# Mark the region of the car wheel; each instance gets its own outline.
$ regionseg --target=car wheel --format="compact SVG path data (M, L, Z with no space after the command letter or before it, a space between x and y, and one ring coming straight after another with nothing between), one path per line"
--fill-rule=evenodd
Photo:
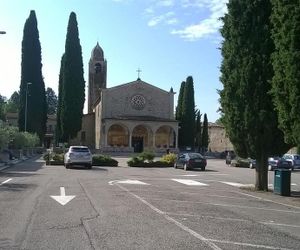
M269 171L273 171L273 169L271 165L269 165L268 168Z
M184 170L187 171L188 169L188 168L187 164L184 164Z
M86 167L87 169L91 169L92 168L92 164L90 164L86 165Z
M70 168L70 165L69 164L65 164L65 168L68 169Z
M174 163L174 168L177 169L177 165L178 164Z
M201 170L204 171L205 171L205 167L202 167Z

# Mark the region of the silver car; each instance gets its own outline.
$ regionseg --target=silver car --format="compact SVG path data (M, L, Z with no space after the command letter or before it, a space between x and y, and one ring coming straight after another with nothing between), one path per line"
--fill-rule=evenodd
M297 169L300 168L300 155L298 154L284 154L282 158L283 158L291 163L292 169L293 170L297 168Z
M71 146L66 154L65 153L64 160L64 164L66 168L70 168L73 165L83 165L87 167L85 168L91 169L92 167L92 155L88 147L84 146Z

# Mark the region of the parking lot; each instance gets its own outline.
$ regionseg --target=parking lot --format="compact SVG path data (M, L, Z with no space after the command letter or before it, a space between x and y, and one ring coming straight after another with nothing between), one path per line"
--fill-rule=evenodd
M2 216L0 225L9 224L6 228L1 228L0 248L8 249L19 244L25 249L189 249L299 249L300 241L300 197L297 196L300 190L300 171L292 172L293 197L286 197L275 195L271 192L255 192L251 189L255 179L255 170L229 167L222 160L208 160L207 171L183 171L182 169L164 168L95 167L91 170L81 169L66 169L61 166L40 166L38 162L9 169L0 175L0 182L11 177L11 181L0 186ZM49 196L58 195L61 187L64 187L65 194L74 196L67 204L61 205ZM20 204L25 203L27 211L22 211L22 215L28 219L19 220L11 217L11 211L18 211ZM13 237L23 233L23 242L17 242ZM271 187L274 172L269 173ZM14 221L14 226L9 226ZM27 230L21 230L24 226ZM10 217L12 222L8 222Z

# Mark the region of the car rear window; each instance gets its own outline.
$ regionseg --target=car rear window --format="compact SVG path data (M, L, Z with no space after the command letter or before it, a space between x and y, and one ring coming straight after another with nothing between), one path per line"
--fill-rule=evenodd
M190 153L189 156L191 159L202 158L204 157L200 154L198 153Z
M88 148L74 147L72 149L71 147L71 152L89 152L89 149Z

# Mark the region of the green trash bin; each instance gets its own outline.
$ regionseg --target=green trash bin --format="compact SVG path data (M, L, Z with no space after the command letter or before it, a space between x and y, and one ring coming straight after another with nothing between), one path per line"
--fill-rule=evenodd
M277 194L284 196L290 196L291 190L291 172L290 170L282 169L276 169L274 172L274 193Z

